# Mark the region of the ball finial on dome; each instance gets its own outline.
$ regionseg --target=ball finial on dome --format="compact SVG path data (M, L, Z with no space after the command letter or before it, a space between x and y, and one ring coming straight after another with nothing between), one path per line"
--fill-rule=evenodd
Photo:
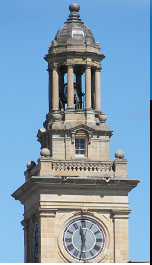
M69 10L72 12L79 12L80 8L80 7L77 3L73 2L75 3L71 3L69 6Z

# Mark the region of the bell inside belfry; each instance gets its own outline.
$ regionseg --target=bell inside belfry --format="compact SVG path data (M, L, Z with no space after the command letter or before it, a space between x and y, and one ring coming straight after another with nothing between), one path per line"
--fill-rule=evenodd
M75 109L80 109L84 108L84 95L86 94L82 93L82 92L80 84L79 84L75 82L74 85L74 101Z
M77 71L74 75L74 80L73 84L74 92L74 105L75 109L83 109L85 106L85 93L82 92L82 74L81 74L78 72ZM68 88L67 75L66 71L64 74L63 70L61 70L60 79L60 84L59 101L59 106L60 110L65 110L67 107L67 100Z

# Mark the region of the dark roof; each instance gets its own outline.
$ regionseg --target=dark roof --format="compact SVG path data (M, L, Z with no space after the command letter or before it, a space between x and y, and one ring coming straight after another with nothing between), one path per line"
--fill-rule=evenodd
M60 28L55 37L56 42L57 40L57 45L63 45L67 44L67 41L70 40L70 43L73 44L84 44L86 43L95 46L95 39L90 29L82 22L81 21L79 13L80 6L78 4L74 3L69 6L70 13L69 17L62 27Z

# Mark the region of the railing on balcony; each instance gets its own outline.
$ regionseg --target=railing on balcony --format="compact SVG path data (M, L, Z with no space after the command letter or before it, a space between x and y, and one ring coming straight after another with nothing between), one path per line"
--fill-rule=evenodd
M101 171L108 172L112 172L113 170L113 161L96 162L80 161L53 161L52 164L52 169L56 171L88 171L103 172Z

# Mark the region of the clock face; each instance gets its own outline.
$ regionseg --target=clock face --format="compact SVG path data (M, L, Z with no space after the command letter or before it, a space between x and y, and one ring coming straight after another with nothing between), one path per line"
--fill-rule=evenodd
M83 261L93 259L99 255L102 251L104 249L105 243L105 233L102 227L97 222L92 219L88 218L77 218L79 219L75 219L68 224L64 231L63 236L63 244L65 248L69 255L76 259L80 261Z

